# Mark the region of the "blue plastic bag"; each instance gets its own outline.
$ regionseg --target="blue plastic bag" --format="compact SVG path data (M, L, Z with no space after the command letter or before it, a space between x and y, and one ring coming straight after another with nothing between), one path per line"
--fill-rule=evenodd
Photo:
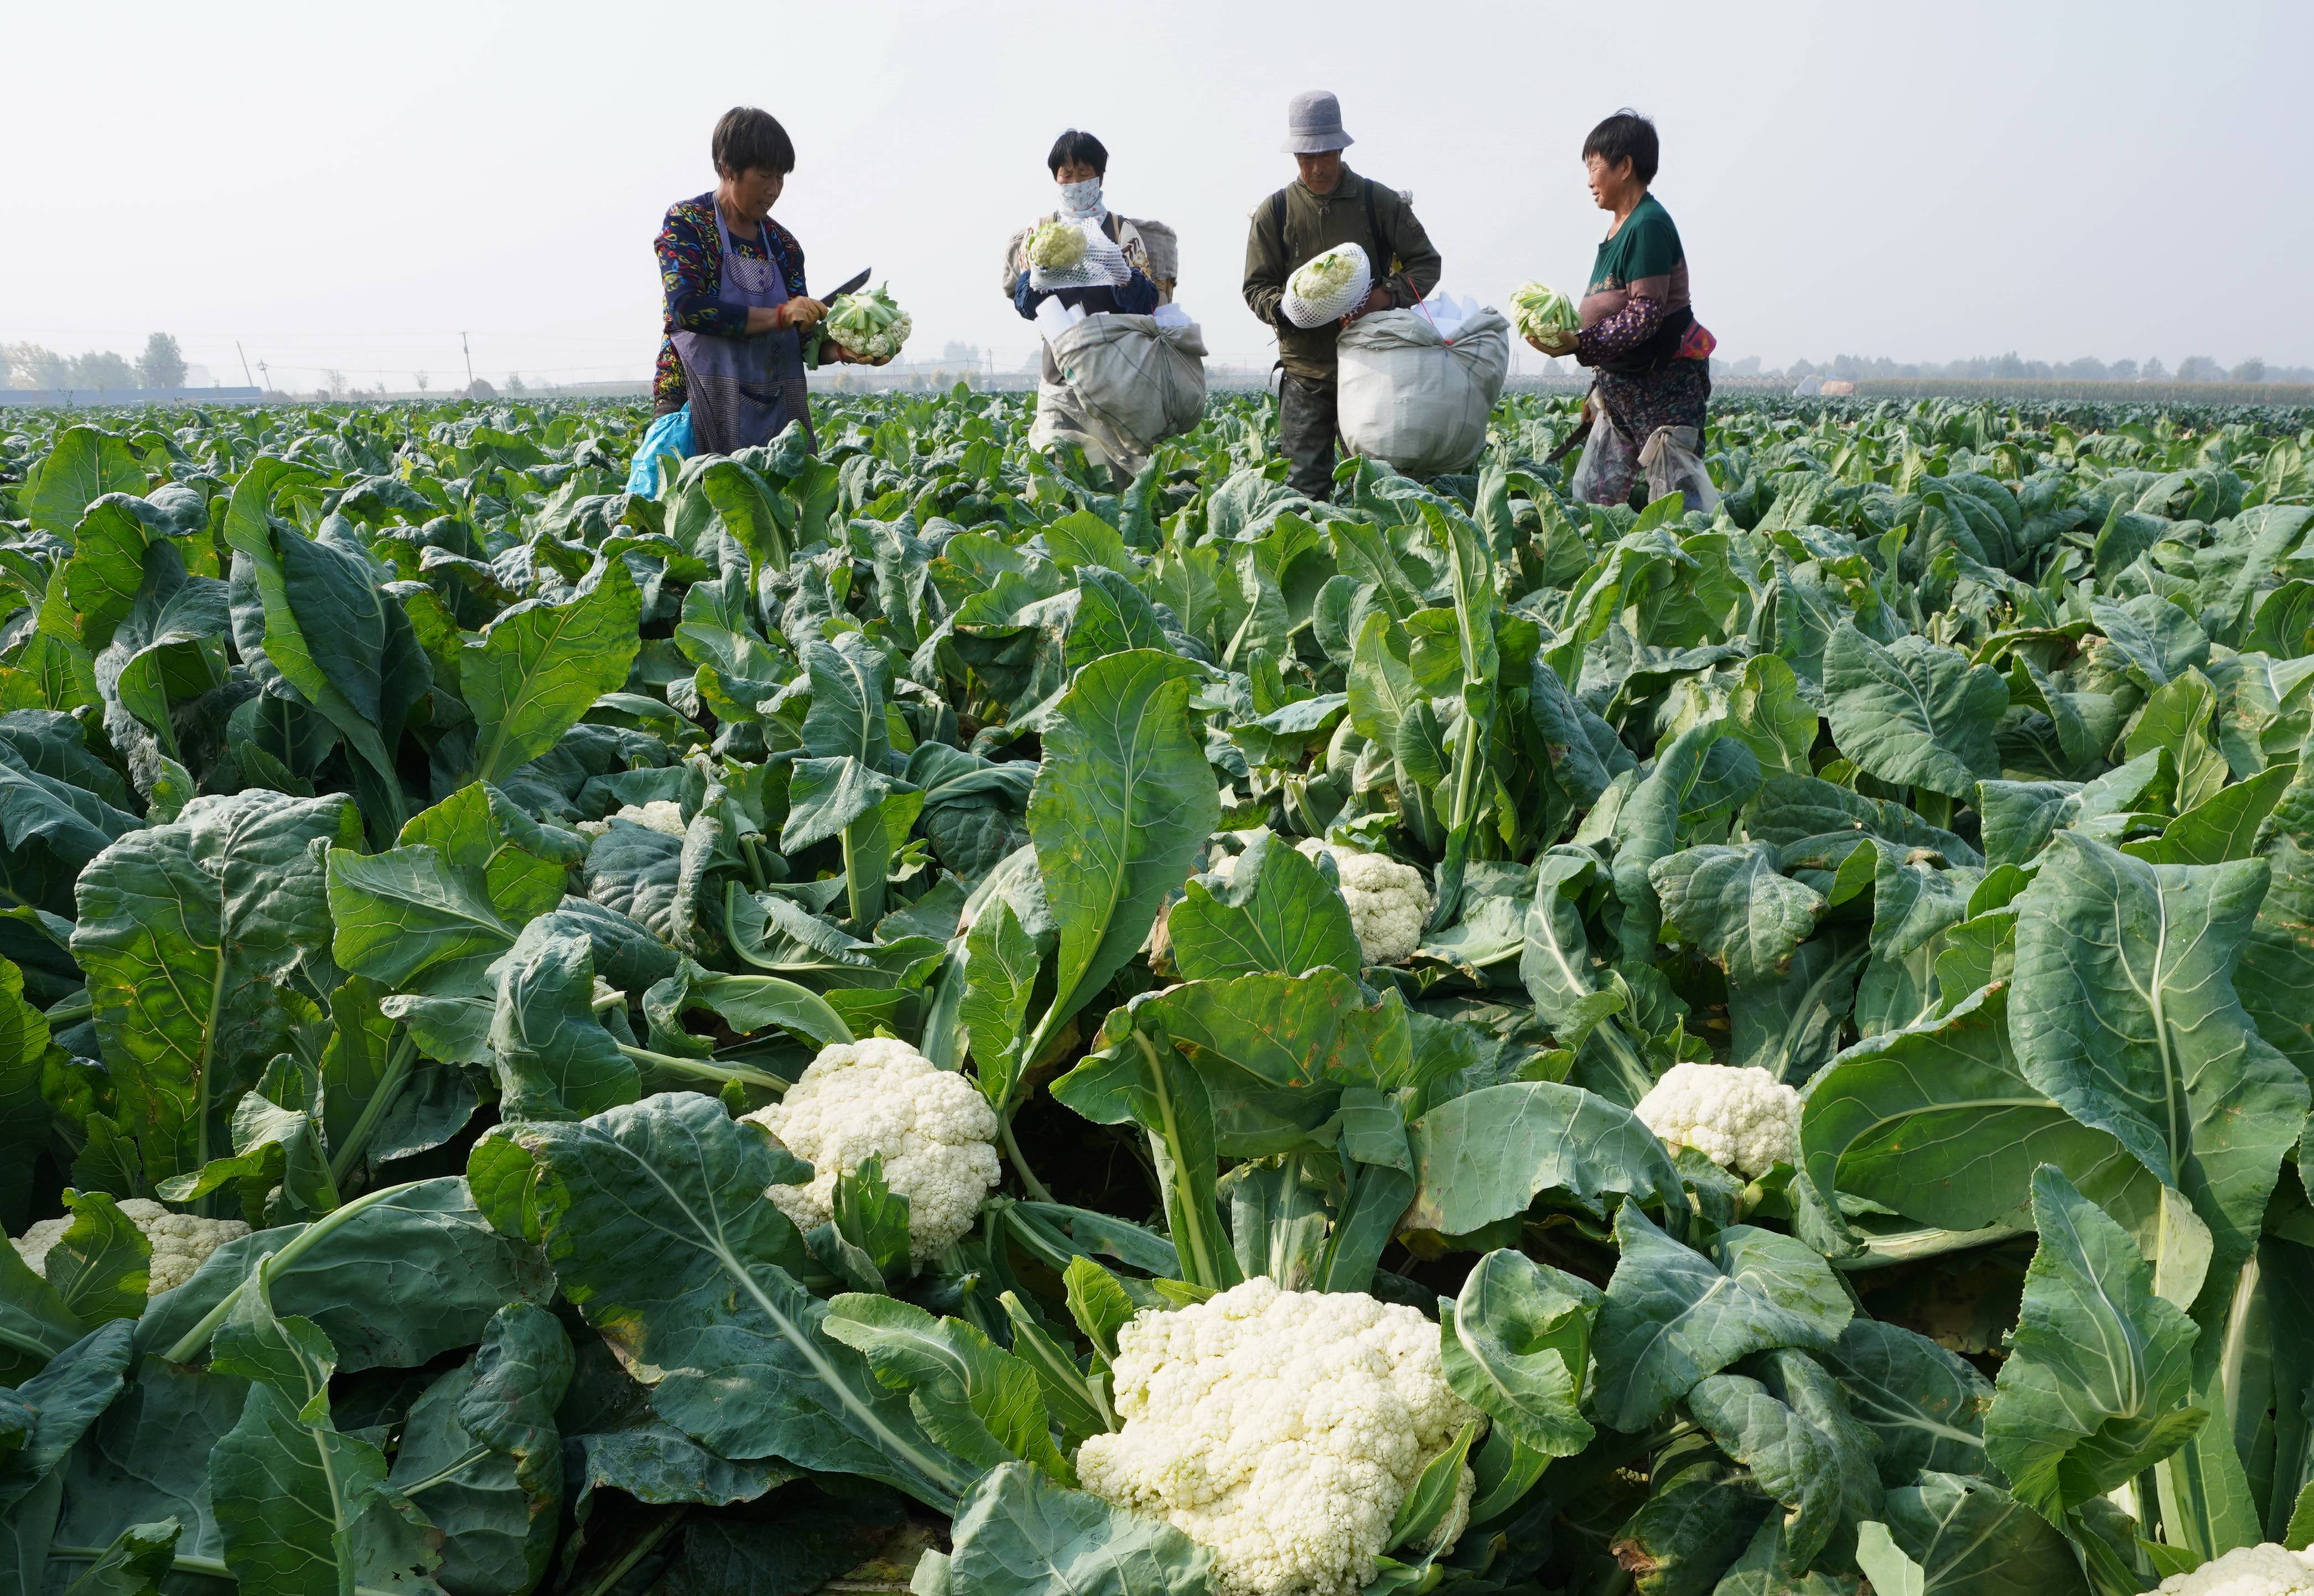
M683 409L656 418L648 429L636 452L625 486L626 492L656 498L660 491L660 456L670 454L685 460L695 454L691 417L687 403Z

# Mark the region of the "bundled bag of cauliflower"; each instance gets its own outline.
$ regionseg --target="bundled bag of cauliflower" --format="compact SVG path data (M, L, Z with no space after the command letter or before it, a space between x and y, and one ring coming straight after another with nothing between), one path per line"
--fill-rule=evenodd
M1289 278L1281 305L1288 320L1299 328L1314 328L1341 318L1366 298L1373 287L1372 265L1362 246L1347 242L1326 251L1302 266Z

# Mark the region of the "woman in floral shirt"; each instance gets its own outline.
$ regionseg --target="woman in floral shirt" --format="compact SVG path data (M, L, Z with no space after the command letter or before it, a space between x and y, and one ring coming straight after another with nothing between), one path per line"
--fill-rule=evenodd
M1593 503L1624 503L1638 472L1646 470L1650 499L1674 489L1686 493L1688 508L1709 510L1717 498L1699 459L1709 388L1709 357L1716 342L1692 314L1683 248L1671 217L1648 190L1657 170L1659 143L1653 123L1628 109L1604 120L1587 137L1583 151L1593 200L1615 219L1599 247L1580 307L1581 331L1529 340L1551 356L1571 353L1595 375L1585 409L1591 421L1591 439L1577 477L1577 492Z

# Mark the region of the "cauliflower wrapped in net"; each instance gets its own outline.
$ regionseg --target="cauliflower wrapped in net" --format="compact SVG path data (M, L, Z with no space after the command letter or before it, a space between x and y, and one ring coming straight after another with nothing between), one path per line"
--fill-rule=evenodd
M907 1044L888 1037L826 1046L781 1101L744 1117L770 1130L792 1153L814 1166L814 1178L806 1184L771 1186L764 1195L800 1230L808 1231L831 1220L836 1178L876 1156L888 1187L908 1197L911 1257L920 1265L962 1236L974 1223L985 1194L999 1179L996 1116L981 1092L963 1074L941 1070Z
M1086 234L1082 227L1075 223L1054 218L1040 225L1032 233L1026 246L1026 255L1031 264L1047 270L1061 270L1075 266L1083 259L1087 247Z
M2314 1596L2314 1548L2297 1552L2273 1542L2233 1548L2194 1570L2166 1578L2158 1588L2159 1596Z
M147 1295L153 1297L187 1282L216 1248L252 1230L247 1222L174 1212L151 1198L127 1198L117 1203L119 1210L142 1233L152 1248ZM70 1216L37 1221L11 1243L31 1271L45 1277L48 1254L63 1238L73 1221Z
M1122 1430L1088 1439L1075 1459L1082 1487L1113 1503L1163 1518L1215 1555L1215 1588L1225 1596L1350 1596L1372 1580L1398 1510L1424 1468L1478 1412L1451 1391L1443 1366L1437 1326L1409 1307L1384 1304L1364 1293L1287 1292L1259 1277L1178 1312L1142 1312L1120 1331L1113 1388ZM1448 1550L1465 1525L1475 1479L1465 1467L1455 1506L1435 1541Z
M1315 302L1324 300L1347 286L1365 264L1364 251L1356 244L1342 244L1330 249L1312 259L1295 272L1290 281L1291 290L1301 298Z
M1421 941L1433 899L1419 870L1385 855L1356 851L1312 838L1297 842L1297 850L1314 861L1323 853L1333 858L1342 896L1348 908L1365 962L1370 966L1397 965L1411 955Z
M1703 1063L1675 1063L1636 1107L1635 1115L1671 1147L1693 1147L1719 1165L1752 1179L1767 1172L1776 1162L1797 1162L1800 1105L1797 1092L1761 1068L1724 1066Z

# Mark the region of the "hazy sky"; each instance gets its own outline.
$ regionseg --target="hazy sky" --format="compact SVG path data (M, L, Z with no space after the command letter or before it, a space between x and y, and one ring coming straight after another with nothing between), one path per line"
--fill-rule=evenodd
M1108 197L1119 211L1171 222L1184 240L1180 294L1218 357L1267 363L1266 337L1237 293L1248 211L1293 173L1279 147L1285 99L1307 86L1341 94L1356 169L1409 191L1445 260L1444 287L1497 302L1525 278L1578 286L1605 222L1584 194L1577 150L1594 121L1627 102L1656 117L1665 145L1656 192L1682 229L1699 313L1729 358L1825 359L1841 351L1936 360L1979 354L2314 363L2313 3L1829 4L1291 4L693 5L437 4L167 6L114 0L13 13L0 151L0 340L135 352L149 330L168 329L221 380L240 381L235 343L299 388L335 366L357 384L463 381L462 329L478 374L582 380L642 375L657 349L660 295L649 244L667 205L710 187L709 131L729 104L763 104L790 128L800 159L777 215L799 234L820 287L870 263L916 318L914 354L960 339L1017 367L1035 339L999 292L1005 236L1052 204L1043 154L1064 126L1089 126L1111 149Z

